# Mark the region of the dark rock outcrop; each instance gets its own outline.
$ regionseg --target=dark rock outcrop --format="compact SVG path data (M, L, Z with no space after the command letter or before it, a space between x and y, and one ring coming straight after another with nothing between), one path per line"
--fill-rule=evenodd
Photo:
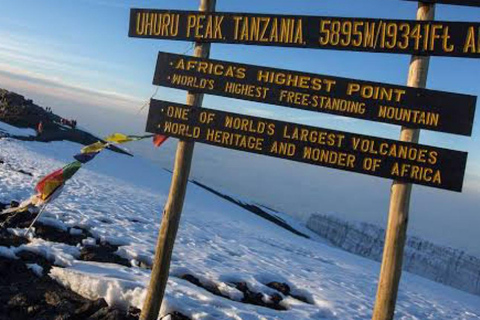
M138 309L120 310L109 307L103 299L93 301L85 298L64 287L47 275L53 266L53 262L38 254L28 250L15 250L16 259L7 258L0 256L0 320L21 320L33 319L52 320L63 319L82 320L86 319L95 320L138 320L139 313ZM0 246L8 248L16 248L28 243L28 239L14 235L8 231L6 227L18 227L30 224L35 215L27 213L20 213L1 216L0 222L6 222L6 226L0 228ZM73 235L67 230L62 230L37 222L36 229L37 235L46 240L74 245L90 234L83 229L82 234ZM28 266L32 264L37 264L37 273ZM0 207L6 207L1 202Z
M98 246L87 246L83 247L80 253L80 259L86 261L105 262L109 263L113 263L129 267L131 266L130 261L115 254L119 247L106 243L105 243Z
M108 320L106 319L127 320L134 320L139 318L129 313L109 307L103 299L93 301L86 299L75 293L65 288L49 277L45 272L42 277L30 270L22 259L8 259L0 257L0 291L0 320L45 319L45 320L64 319L75 319L80 320L89 319Z
M44 108L34 104L32 100L25 99L25 97L23 96L0 88L0 120L11 125L21 128L29 128L36 129L39 122L43 122L45 129L49 128L54 125L55 122L60 123L60 117L52 113L48 113Z
M298 295L291 294L291 290L288 284L273 281L265 285L279 292L256 292L245 282L241 282L229 283L228 285L235 288L244 295L240 301L244 303L268 308L279 311L284 311L288 309L281 303L284 299L285 296L289 296L305 303L310 304L315 304L305 297ZM209 292L215 295L226 299L233 300L232 298L222 293L219 288L218 284L212 281L203 282L197 277L191 274L183 274L183 275L176 276L204 289Z
M62 125L62 117L59 116L33 103L33 101L13 92L10 92L4 89L0 89L0 120L15 127L37 129L40 122L42 123L43 131L35 136L14 136L12 137L19 140L49 142L66 140L79 143L84 145L88 145L102 140L101 139L85 131L79 129L73 126ZM131 156L131 154L115 146L110 146L109 149L113 151Z
M265 307L276 310L286 310L288 309L279 303L284 299L281 295L276 293L268 295L268 299L264 299L266 295L259 292L252 291L245 282L236 283L236 288L244 294L244 299L243 297L242 302L251 304Z

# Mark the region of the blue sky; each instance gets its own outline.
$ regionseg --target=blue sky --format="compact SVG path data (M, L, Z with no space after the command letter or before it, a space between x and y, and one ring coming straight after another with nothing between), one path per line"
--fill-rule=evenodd
M103 135L115 130L131 133L143 133L146 113L137 113L140 107L157 89L151 84L158 50L190 54L191 44L186 42L137 39L127 37L130 7L196 10L199 1L123 0L0 0L0 86L23 94L67 117L80 119L80 124ZM198 146L192 175L213 185L298 214L316 212L334 213L348 218L379 223L385 223L390 181L215 148ZM477 243L480 238L474 226L480 223L478 216L480 180L480 126L476 120L472 138L422 131L421 143L470 152L464 193L460 194L417 186L413 197L411 230L431 238L475 251L468 239L476 236ZM211 58L405 85L410 57L403 55L212 44ZM416 3L397 0L298 0L292 1L280 0L244 1L217 0L217 11L222 11L411 19L415 17ZM214 108L396 139L399 134L399 127L243 101L208 96L204 101L205 107ZM433 57L431 61L428 88L476 95L480 95L480 61L473 59ZM480 9L469 7L437 5L437 20L480 21ZM174 143L170 141L160 155L148 145L138 147L139 151L166 167L171 167ZM161 87L156 98L185 102L185 92ZM453 229L451 236L441 231L447 227ZM434 219L438 228L428 227Z

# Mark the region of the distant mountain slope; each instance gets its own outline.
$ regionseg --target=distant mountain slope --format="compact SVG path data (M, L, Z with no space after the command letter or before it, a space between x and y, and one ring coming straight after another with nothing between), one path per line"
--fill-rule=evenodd
M412 236L407 239L404 255L403 269L417 275L473 294L480 295L480 259L468 254L463 251L438 245L417 237ZM381 262L384 243L385 230L375 225L364 223L353 224L332 216L315 214L310 217L307 223L307 227L336 246L352 253Z
M285 229L297 235L308 239L311 237L297 230L280 217L278 212L276 212L272 209L267 208L263 209L258 205L246 202L236 199L231 196L222 193L197 181L193 180L191 182L220 197L245 209ZM270 211L270 213L266 211Z
M46 142L63 140L75 142L86 145L102 140L88 132L87 132L69 124L69 120L65 119L42 107L35 104L32 100L28 99L21 95L0 88L0 120L10 125L20 128L30 128L36 131L40 122L43 128L42 133L34 135L13 135L13 137L19 140L36 141ZM109 147L113 151L128 155L132 154L114 146Z

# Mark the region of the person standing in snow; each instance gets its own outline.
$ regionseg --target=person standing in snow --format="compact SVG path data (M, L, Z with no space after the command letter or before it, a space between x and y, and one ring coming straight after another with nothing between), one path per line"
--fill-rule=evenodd
M43 131L43 123L41 120L38 124L37 129L37 136L41 135Z

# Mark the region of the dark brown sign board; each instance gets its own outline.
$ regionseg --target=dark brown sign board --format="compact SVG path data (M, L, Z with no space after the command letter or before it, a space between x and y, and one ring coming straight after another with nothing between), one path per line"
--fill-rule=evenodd
M153 84L172 88L183 89L193 92L202 92L220 96L260 102L300 109L406 126L412 128L418 128L464 135L471 135L477 98L473 96L387 84L272 68L214 60L160 52L158 58Z
M201 13L194 11L142 9L131 9L129 32L130 37L194 41L201 42L311 48L377 52L441 56L480 58L480 23L466 22L422 21L357 18L256 14L219 12L211 13Z
M192 108L186 105L152 99L145 131L221 147L264 155L348 171L360 173L460 192L462 188L467 156L467 153L434 147L315 127L203 108Z
M432 3L436 3L454 5L474 6L480 7L480 0L424 0L421 2ZM413 1L418 2L418 0L403 0L406 1Z

